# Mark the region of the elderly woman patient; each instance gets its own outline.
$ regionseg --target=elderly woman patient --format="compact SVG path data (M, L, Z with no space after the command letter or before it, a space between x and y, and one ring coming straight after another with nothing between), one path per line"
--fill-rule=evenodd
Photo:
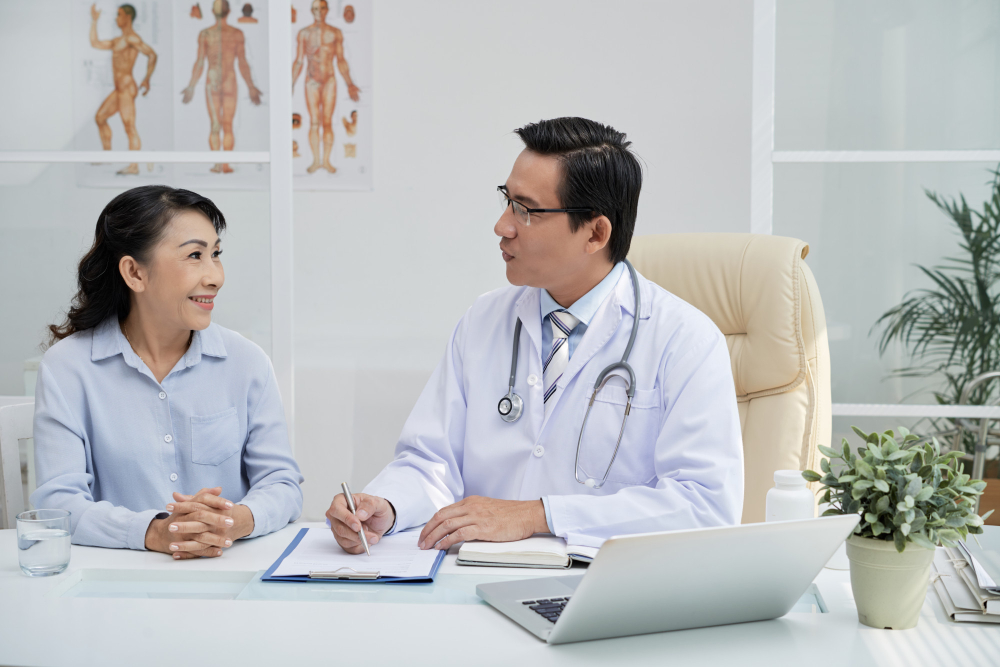
M74 544L171 552L174 559L220 556L235 540L276 531L297 518L302 508L301 475L290 451L281 401L269 359L257 345L210 321L214 303L224 283L220 235L226 220L212 201L193 192L162 186L144 186L127 191L109 202L97 221L93 246L78 265L79 289L64 324L50 327L54 343L45 353L38 372L34 429L38 488L30 498L35 507L71 510Z

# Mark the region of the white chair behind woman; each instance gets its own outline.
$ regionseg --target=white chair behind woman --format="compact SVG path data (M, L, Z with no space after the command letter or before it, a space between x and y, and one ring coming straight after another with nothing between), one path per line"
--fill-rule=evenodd
M0 529L14 528L16 515L25 510L25 492L22 480L22 471L19 442L32 439L34 402L32 397L0 397ZM30 447L28 447L28 474L29 482L33 481L33 467L30 454Z

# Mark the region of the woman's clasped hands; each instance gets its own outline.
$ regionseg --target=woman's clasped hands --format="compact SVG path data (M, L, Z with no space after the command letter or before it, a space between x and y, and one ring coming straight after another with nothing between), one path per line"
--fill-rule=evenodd
M171 554L175 560L203 557L217 557L237 540L253 532L254 522L250 509L244 505L237 505L221 496L221 486L209 489L202 489L192 496L173 492L175 502L167 505L170 516L162 519L154 519L147 530L145 544L147 549Z

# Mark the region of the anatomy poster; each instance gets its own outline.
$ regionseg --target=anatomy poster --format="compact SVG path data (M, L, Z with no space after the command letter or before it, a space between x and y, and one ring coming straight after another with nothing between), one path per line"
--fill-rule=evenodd
M77 129L73 147L78 150L169 150L173 148L172 93L173 84L170 57L172 4L169 0L133 0L127 4L106 0L77 0L71 4L72 18L73 113ZM80 185L111 187L162 182L172 174L172 165L145 163L99 163L77 165L77 179Z
M298 190L370 190L372 186L372 129L373 91L372 0L292 0L293 93L292 118L294 187Z
M246 189L265 189L269 186L266 165L225 162L225 151L267 151L269 147L268 80L268 5L266 0L250 2L218 0L175 0L173 22L173 62L175 77L173 125L174 149L180 151L220 151L219 163L211 164L176 164L176 179L180 186Z

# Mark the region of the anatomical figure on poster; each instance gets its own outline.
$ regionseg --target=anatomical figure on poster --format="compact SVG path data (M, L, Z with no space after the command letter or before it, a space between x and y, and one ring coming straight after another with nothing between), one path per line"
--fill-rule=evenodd
M132 5L124 4L117 9L116 24L121 32L119 36L104 40L99 39L98 23L101 13L93 3L90 10L92 19L89 36L91 46L96 49L112 51L112 68L115 88L102 102L95 115L103 150L112 150L112 130L107 120L118 113L128 138L129 150L141 150L141 139L136 127L136 114L135 99L139 91L146 96L150 88L150 80L156 66L157 54L132 27L137 12ZM140 53L147 57L147 68L145 76L138 86L133 76L133 67ZM133 163L120 170L119 174L139 174L138 163Z
M371 190L372 122L371 85L372 59L371 0L293 0L294 59L292 66L293 92L293 141L299 148L293 151L293 169L295 188L307 190Z
M240 74L246 84L251 103L259 106L261 102L261 91L254 86L250 66L246 59L244 34L241 30L226 23L230 10L228 0L213 0L212 11L215 23L199 32L197 56L188 86L183 91L182 103L187 104L193 99L196 86L207 64L207 73L205 77L205 94L210 125L209 144L212 151L224 150L233 151L235 144L233 122L238 102L236 73L233 62L238 64ZM233 169L226 162L219 162L210 169L214 173L232 173Z

